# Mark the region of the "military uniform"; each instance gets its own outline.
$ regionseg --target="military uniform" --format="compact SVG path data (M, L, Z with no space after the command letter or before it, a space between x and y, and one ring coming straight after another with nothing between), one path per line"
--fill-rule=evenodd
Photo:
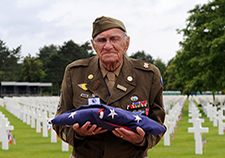
M100 97L100 103L128 110L126 105L130 105L134 102L141 101L147 101L147 107L142 107L135 110L148 111L147 113L148 117L163 125L165 113L163 107L162 93L163 87L159 70L154 65L138 60L129 58L124 55L122 68L116 81L111 96L108 90L101 72L99 58L96 56L91 58L78 60L68 65L66 69L62 85L62 90L60 102L56 116L59 115L69 110L79 107L79 106L88 104L88 98L94 94ZM77 137L75 132L72 127L68 127L54 126L54 128L60 137L74 147L72 155L78 158L119 158L117 157L126 158L142 158L148 149L156 145L162 137L164 133L157 135L145 134L145 141L147 141L147 146L142 146L136 145L117 137L110 131L100 134L89 136L83 138ZM133 109L129 110L133 112Z

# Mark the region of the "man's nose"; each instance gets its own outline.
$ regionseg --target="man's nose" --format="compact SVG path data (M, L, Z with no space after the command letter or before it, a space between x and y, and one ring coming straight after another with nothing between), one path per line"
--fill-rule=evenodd
M105 42L104 48L108 50L108 49L112 49L113 47L113 46L109 39L107 39L106 44Z

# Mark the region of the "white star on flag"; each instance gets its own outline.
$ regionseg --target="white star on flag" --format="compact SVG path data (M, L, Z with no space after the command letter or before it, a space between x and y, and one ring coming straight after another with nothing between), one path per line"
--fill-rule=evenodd
M72 117L73 120L74 118L75 113L76 115L76 111L75 111L71 113L68 118Z
M118 114L113 110L115 109L110 109L110 114L107 116L112 116L112 119L114 119L114 116Z
M135 118L134 122L135 121L137 121L138 124L139 122L139 121L143 120L137 115L133 115Z

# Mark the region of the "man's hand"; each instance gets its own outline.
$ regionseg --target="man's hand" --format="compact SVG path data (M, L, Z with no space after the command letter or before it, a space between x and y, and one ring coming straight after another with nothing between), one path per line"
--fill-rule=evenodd
M79 127L79 124L77 123L73 125L73 128L78 135L83 136L89 136L102 133L108 131L105 129L100 128L102 127L96 127L98 126L94 124L92 125L91 126L91 122L87 121L83 126Z
M114 128L116 129L112 131L116 136L128 141L134 144L138 144L142 142L144 139L145 133L143 129L139 127L136 128L137 133L133 132L134 131L127 130L123 128Z

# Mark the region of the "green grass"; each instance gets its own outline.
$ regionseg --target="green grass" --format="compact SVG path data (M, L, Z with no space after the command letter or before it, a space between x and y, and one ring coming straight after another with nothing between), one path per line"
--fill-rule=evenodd
M205 118L205 123L202 124L202 127L209 127L209 133L204 133L202 138L206 137L207 142L203 149L203 155L195 155L195 148L194 133L188 133L188 127L193 127L192 123L188 123L188 102L186 102L182 118L180 122L178 122L178 130L174 134L174 140L172 141L170 146L163 146L163 139L154 147L148 151L149 155L149 158L197 158L201 157L208 158L223 158L225 154L225 135L218 135L218 127L213 127L213 123L204 115L200 118ZM0 158L10 158L14 157L19 158L30 158L28 157L37 158L69 158L72 151L72 146L68 152L62 152L61 147L61 142L59 137L57 143L51 143L50 138L50 132L48 138L42 137L42 133L36 133L36 129L33 129L25 123L18 119L8 112L4 108L0 106L0 110L4 113L14 127L13 134L16 138L17 145L9 144L9 150L3 150L0 142Z
M202 155L195 154L195 147L194 134L192 133L188 133L188 127L193 127L192 123L188 123L188 102L189 104L188 100L185 104L184 110L181 121L177 123L178 127L177 131L175 131L174 136L174 140L172 141L171 142L170 146L164 146L163 139L154 147L148 151L149 155L149 158L155 158L155 157L159 158L163 157L168 158L197 158L201 157L208 158L224 158L225 156L225 135L218 135L218 127L213 127L213 122L210 122L208 118L203 113L201 108L199 106L199 109L203 115L201 118L204 118L205 122L203 124L202 122L202 127L208 127L209 129L209 133L204 133L202 136L202 140L205 136L207 142L204 146Z
M11 114L2 107L0 105L0 111L2 111L9 120L10 124L14 126L14 130L12 132L13 135L15 135L16 141L16 145L12 144L9 144L9 150L2 150L2 144L0 141L0 158L31 158L29 157L36 158L69 158L72 152L72 147L69 147L69 151L67 152L62 152L62 143L60 139L58 137L57 143L51 143L50 132L48 137L42 137L42 133L36 133L36 128L33 129L28 125Z

